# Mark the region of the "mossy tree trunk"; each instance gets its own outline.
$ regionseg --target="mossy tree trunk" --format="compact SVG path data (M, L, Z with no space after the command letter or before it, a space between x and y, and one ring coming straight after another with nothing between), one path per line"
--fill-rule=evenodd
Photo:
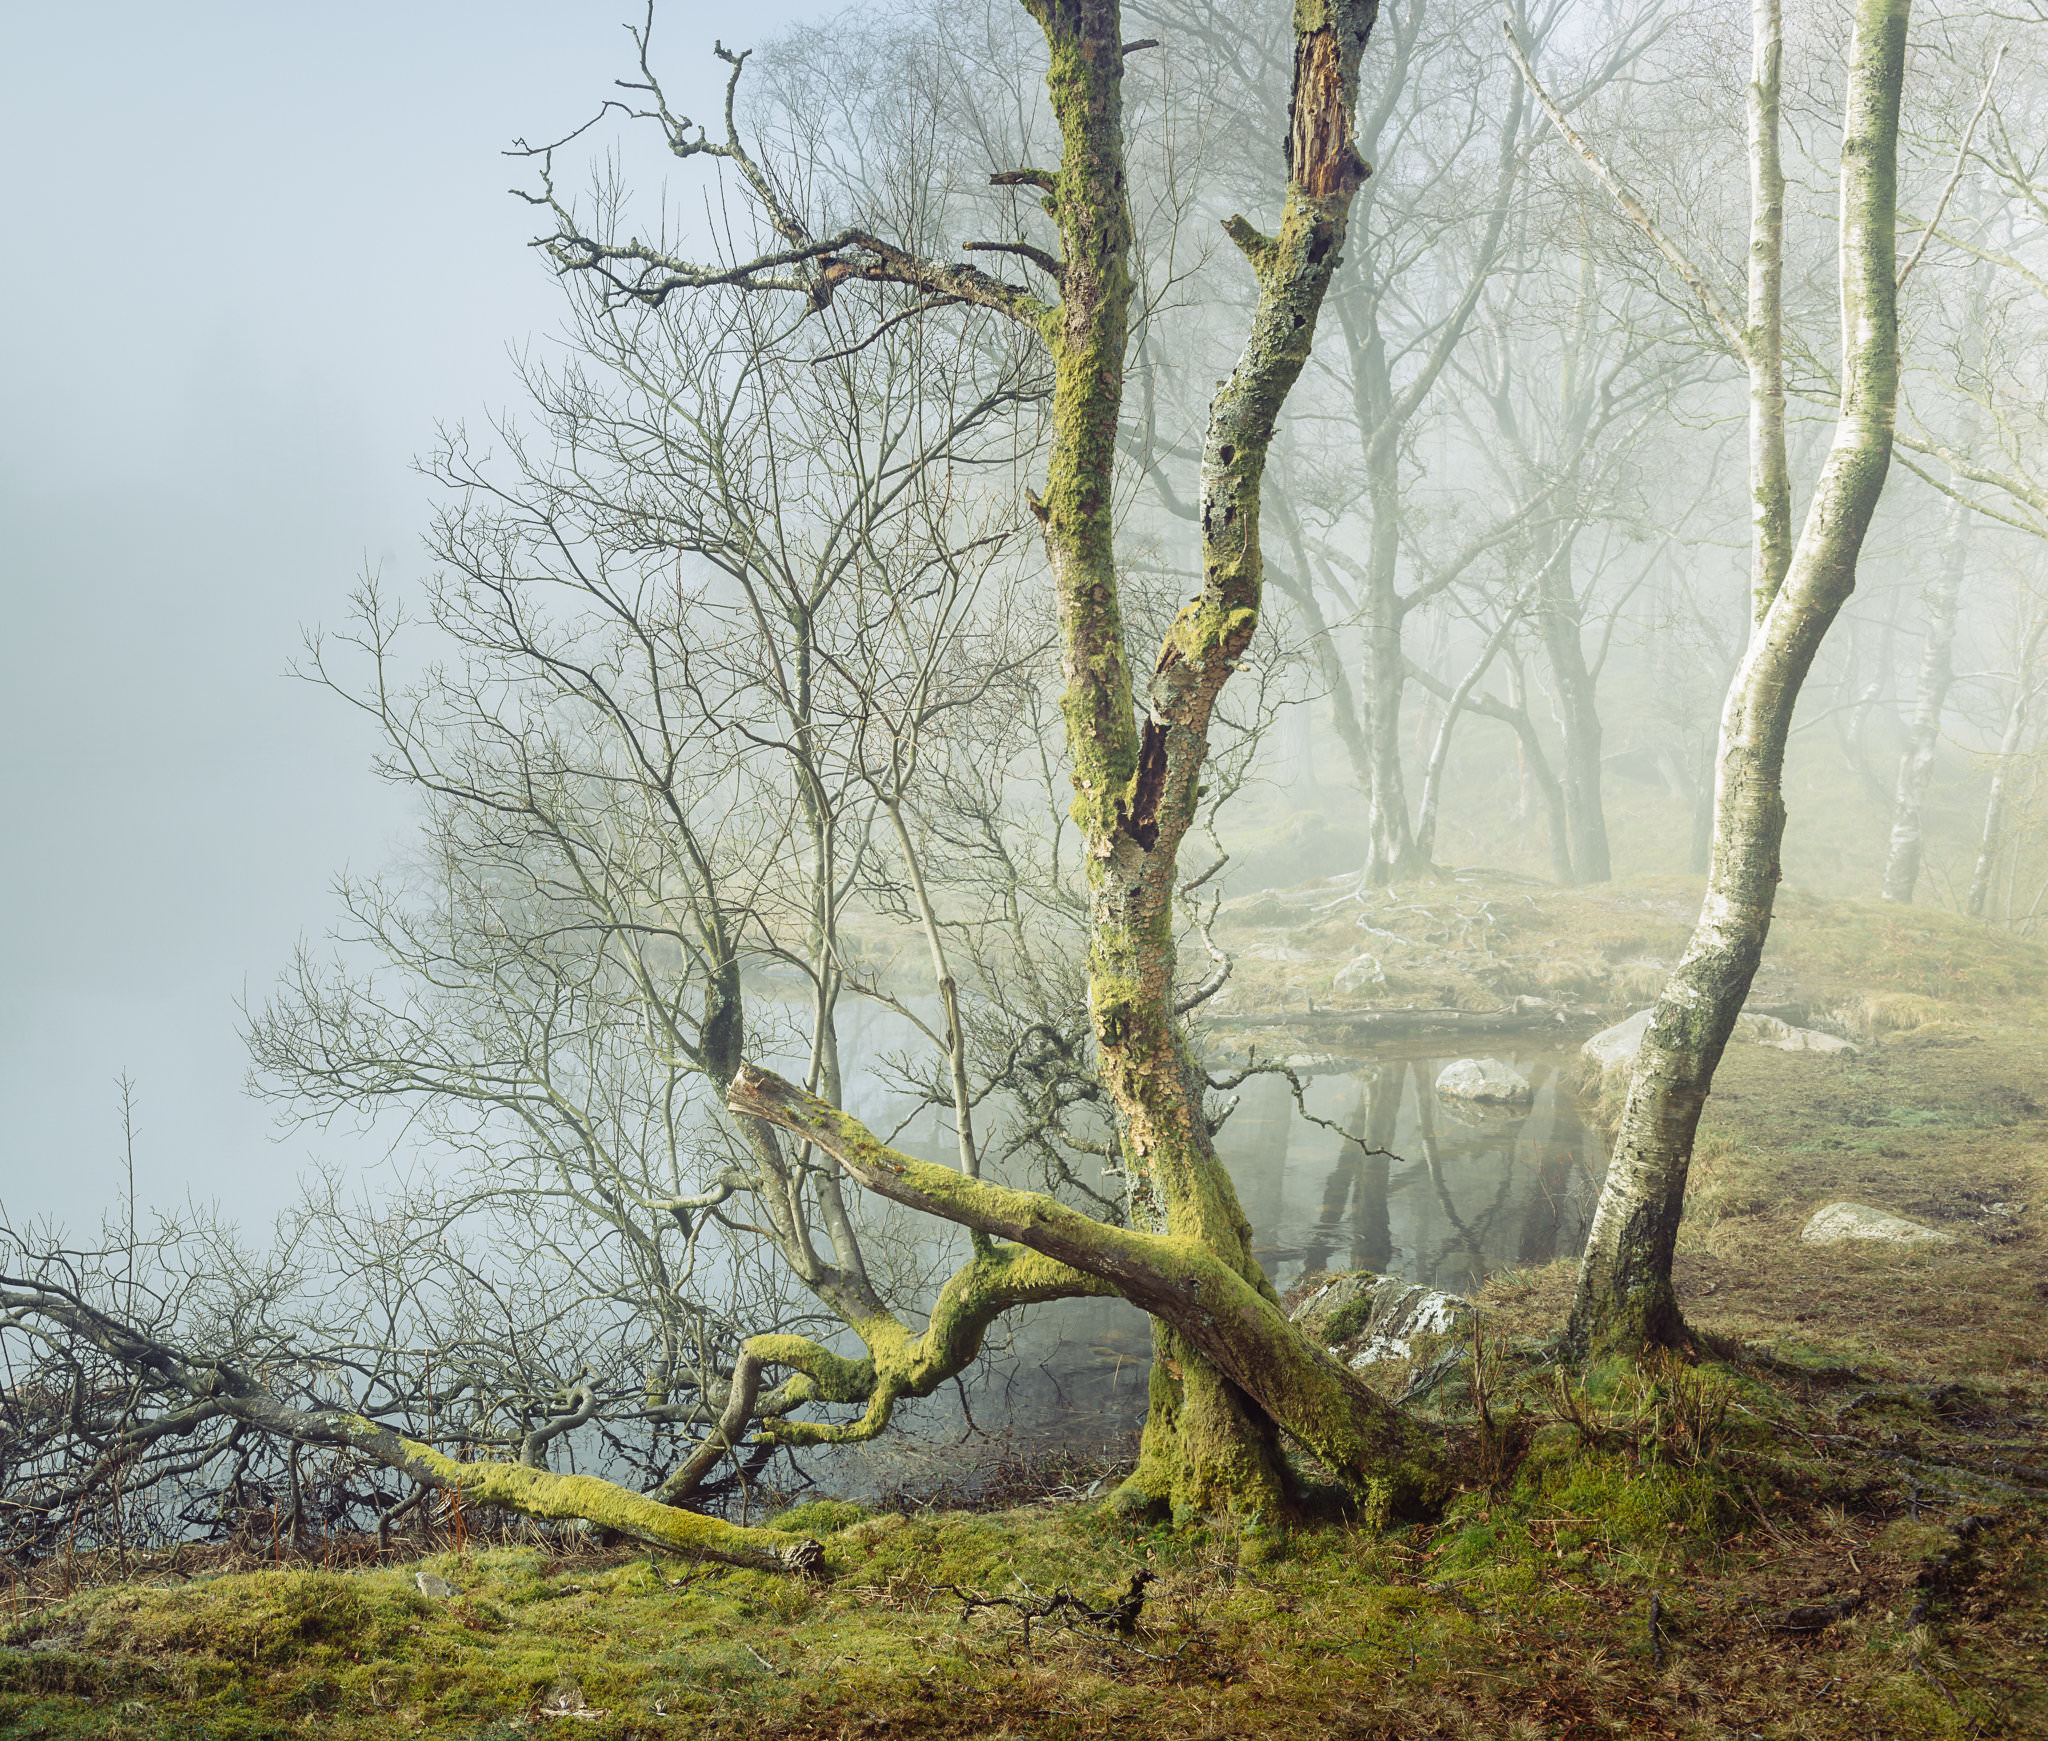
M1065 147L1060 171L1047 186L1062 245L1061 305L1043 324L1054 358L1053 439L1040 515L1051 560L1062 643L1065 722L1091 899L1086 983L1101 1075L1115 1106L1136 1221L1150 1233L1200 1248L1271 1306L1274 1294L1251 1251L1251 1230L1211 1140L1202 1100L1205 1079L1188 1054L1176 1007L1173 895L1180 843L1194 818L1212 708L1257 628L1263 596L1258 507L1268 451L1281 407L1305 363L1355 195L1367 172L1352 142L1359 61L1377 9L1371 0L1298 0L1284 211L1271 237L1236 217L1225 226L1256 274L1259 300L1240 360L1212 403L1200 482L1203 585L1166 634L1140 708L1126 663L1113 544L1113 468L1126 362L1130 232L1121 137L1122 39L1117 5L1029 0L1051 49L1050 91ZM1234 1509L1269 1513L1287 1500L1287 1473L1273 1416L1175 1315L1162 1314L1152 1408L1131 1497L1189 1512ZM1319 1353L1298 1337L1294 1358L1312 1363Z
M1268 1500L1261 1452L1277 1426L1305 1444L1346 1479L1377 1515L1409 1514L1442 1497L1447 1460L1436 1438L1366 1386L1287 1318L1262 1274L1198 1236L1109 1226L1044 1195L979 1181L891 1149L857 1121L772 1073L748 1068L736 1079L728 1102L735 1111L768 1119L835 1156L849 1174L878 1196L989 1235L996 1257L1032 1258L1099 1277L1164 1325L1179 1353L1180 1375L1156 1373L1145 1463L1158 1477L1173 1477L1176 1502L1242 1508Z
M1229 1176L1215 1154L1203 1105L1205 1078L1188 1055L1176 1008L1174 900L1179 843L1194 817L1214 701L1255 634L1261 610L1260 491L1277 416L1306 359L1365 167L1354 144L1358 70L1377 0L1296 0L1284 209L1272 236L1237 218L1226 226L1257 276L1257 307L1241 359L1213 403L1201 477L1202 587L1170 627L1140 698L1127 657L1115 554L1115 463L1129 348L1132 231L1122 128L1123 29L1117 0L1022 0L1048 44L1048 91L1062 144L1059 168L1020 167L993 176L995 185L1035 188L1058 233L1057 255L1025 242L968 242L967 251L1024 260L1058 287L1051 300L974 267L924 259L862 227L816 237L728 125L723 143L658 106L675 155L721 157L738 172L784 245L748 263L694 262L583 232L546 179L537 198L562 226L545 244L563 270L598 273L611 294L652 302L708 284L803 295L822 308L846 285L880 281L991 309L1032 328L1052 358L1051 439L1044 493L1030 497L1049 555L1062 659L1062 714L1090 899L1086 981L1098 1070L1114 1110L1135 1217L1147 1236L1205 1256L1258 1298L1271 1346L1255 1365L1263 1377L1273 1360L1327 1384L1326 1357L1280 1319ZM1162 1359L1137 1493L1185 1509L1269 1510L1287 1496L1279 1428L1312 1433L1245 1386L1245 1361L1222 1357L1182 1310L1159 1310ZM794 1369L818 1398L882 1394L881 1367L909 1360L920 1383L936 1369L886 1317L867 1322L850 1296L833 1304L867 1344L878 1374L871 1393L866 1362L838 1362L814 1345L760 1347L754 1352ZM956 1280L961 1298L980 1298L976 1277L1022 1261L1002 1248L981 1250ZM1045 1286L1070 1286L1073 1274L1124 1285L1110 1270L1079 1264L1050 1271ZM736 1078L728 1104L759 1117ZM1140 1301L1152 1310L1179 1297L1154 1292Z
M638 1209L687 1219L748 1190L759 1209L766 1244L865 1347L854 1359L796 1334L749 1337L721 1394L701 1387L718 1416L708 1441L654 1494L541 1468L544 1445L590 1420L590 1397L525 1434L517 1461L464 1462L350 1408L290 1403L226 1359L184 1354L35 1279L0 1277L0 1307L55 1323L128 1369L155 1412L129 1416L139 1442L224 1421L302 1443L346 1447L426 1484L538 1517L587 1519L645 1541L746 1565L778 1566L796 1542L681 1511L675 1504L753 1420L781 1442L837 1442L878 1433L899 1397L924 1394L971 1361L990 1322L1014 1307L1080 1294L1121 1293L1164 1326L1137 1495L1186 1511L1270 1512L1289 1496L1282 1430L1319 1452L1379 1510L1410 1510L1442 1493L1442 1448L1288 1321L1250 1249L1251 1231L1210 1138L1199 1071L1178 1022L1172 901L1179 844L1194 818L1214 702L1256 633L1263 598L1258 508L1267 455L1281 408L1306 362L1364 166L1352 140L1359 65L1377 0L1298 0L1284 208L1271 236L1236 217L1225 226L1257 278L1257 306L1239 362L1214 399L1201 476L1202 583L1165 636L1140 707L1134 704L1118 596L1112 499L1132 282L1120 112L1123 47L1115 0L1026 0L1050 45L1050 91L1065 145L1059 171L1017 170L995 179L1040 188L1061 235L1061 259L1009 242L969 247L1026 256L1060 286L1052 304L975 268L920 259L858 228L812 238L733 131L731 96L744 56L730 56L726 142L707 140L645 84L678 157L709 153L733 163L787 245L751 263L700 265L582 234L551 188L533 197L564 225L546 244L564 271L596 271L615 294L651 303L708 284L803 295L822 309L846 280L880 280L996 310L1037 330L1054 358L1053 439L1040 515L1051 561L1064 663L1063 711L1091 895L1087 980L1092 1025L1142 1226L1115 1229L1039 1195L984 1184L967 1140L959 1173L893 1154L811 1092L750 1071L739 948L710 877L698 936L706 972L701 1030L678 1045L726 1095L753 1159L693 1198L632 1200ZM942 1289L921 1334L891 1312L868 1276L834 1169L793 1153L785 1131L825 1152L865 1188L968 1226L976 1251ZM829 975L819 991L812 1082L837 1097ZM805 814L816 886L828 882L835 852L829 818L813 804ZM791 1422L787 1412L812 1400L862 1407L848 1423ZM813 912L812 953L830 958L831 910ZM799 672L798 738L811 728L804 666ZM764 1394L767 1367L788 1375Z
M1889 469L1899 373L1894 244L1899 107L1910 0L1856 0L1846 93L1840 176L1840 295L1843 389L1836 432L1784 579L1769 599L1730 689L1722 719L1715 802L1715 834L1706 899L1691 942L1658 1001L1640 1053L1581 1268L1568 1331L1568 1343L1581 1355L1679 1345L1686 1339L1672 1284L1672 1262L1694 1137L1717 1064L1752 983L1771 919L1785 819L1781 772L1795 701L1822 639L1853 589L1861 545Z

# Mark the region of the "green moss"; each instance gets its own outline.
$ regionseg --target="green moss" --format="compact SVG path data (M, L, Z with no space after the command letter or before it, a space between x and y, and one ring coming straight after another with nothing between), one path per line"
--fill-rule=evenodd
M868 1518L870 1514L864 1507L850 1502L826 1499L810 1501L783 1513L774 1520L776 1528L787 1533L817 1537L833 1534Z
M1332 1314L1323 1328L1324 1338L1333 1345L1347 1341L1363 1332L1369 1323L1371 1312L1371 1301L1365 1298L1358 1298L1347 1302Z
M1536 1732L1622 1710L1639 1730L1781 1735L1793 1710L1802 1736L2041 1732L2048 1696L2036 1635L2048 1615L2044 1510L2021 1502L1971 1535L1968 1598L1998 1619L1970 1621L1962 1596L1913 1581L1959 1541L1940 1519L1907 1515L1883 1461L1860 1458L1809 1379L1710 1370L1696 1380L1739 1401L1720 1439L1689 1458L1668 1427L1686 1377L1614 1366L1570 1394L1596 1441L1568 1421L1546 1370L1503 1361L1493 1411L1533 1426L1526 1453L1495 1488L1461 1494L1436 1523L1385 1534L1358 1525L1212 1521L1178 1532L1099 1507L1038 1505L998 1514L877 1515L821 1500L778 1521L828 1538L832 1576L822 1584L659 1557L565 1566L526 1549L440 1557L423 1564L456 1586L454 1599L425 1601L405 1567L349 1574L266 1570L161 1590L115 1585L40 1611L0 1654L0 1732L61 1740L321 1734L349 1741L406 1733L466 1738L532 1732L534 1712L573 1686L592 1713L574 1727L603 1737L672 1732L723 1741L796 1732L882 1737L1110 1733L1136 1741L1219 1734ZM1140 1629L1127 1647L1095 1630L1036 1625L1028 1651L1013 1612L963 1609L959 1591L1114 1599L1141 1568L1153 1572ZM1762 1625L1772 1606L1838 1587L1872 1591L1866 1609L1819 1640ZM1908 1633L1902 1612L1917 1587L1934 1591L1927 1625ZM1661 1669L1647 1649L1647 1603L1661 1596ZM1953 1710L1915 1665L1913 1652L1957 1701Z

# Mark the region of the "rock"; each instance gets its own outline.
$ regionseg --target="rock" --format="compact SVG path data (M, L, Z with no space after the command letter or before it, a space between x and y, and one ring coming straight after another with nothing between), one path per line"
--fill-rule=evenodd
M1385 974L1379 961L1370 954L1361 954L1338 970L1332 981L1332 990L1340 994L1348 994L1384 987L1386 983Z
M1654 1012L1652 1008L1645 1008L1589 1038L1581 1048L1581 1054L1602 1071L1632 1066Z
M1467 1323L1474 1309L1469 1300L1417 1284L1404 1283L1395 1278L1385 1278L1374 1291L1366 1342L1352 1355L1350 1363L1354 1368L1380 1360L1408 1358L1412 1352L1412 1339L1418 1335L1454 1333Z
M1784 1050L1826 1053L1857 1052L1858 1048L1849 1041L1818 1030L1793 1026L1773 1016L1745 1012L1738 1017L1734 1037Z
M1815 1029L1795 1027L1774 1016L1746 1012L1739 1015L1732 1038L1784 1050L1823 1053L1854 1053L1859 1049L1848 1041ZM1581 1048L1582 1055L1603 1072L1633 1065L1654 1012L1646 1008L1589 1038Z
M1905 1244L1934 1242L1955 1243L1955 1235L1864 1205L1845 1201L1828 1204L1812 1216L1801 1233L1805 1243L1826 1244L1859 1239Z
M435 1574L419 1571L415 1576L415 1582L422 1595L432 1600L450 1600L458 1593L452 1584Z
M1304 1331L1331 1348L1356 1344L1349 1363L1355 1368L1375 1361L1410 1357L1414 1336L1457 1331L1467 1322L1474 1308L1467 1299L1400 1279L1358 1270L1333 1277L1296 1306L1290 1316Z
M1533 1092L1526 1078L1504 1061L1492 1058L1457 1060L1446 1066L1436 1079L1437 1094L1459 1099L1515 1105L1525 1104L1533 1099Z
M1289 1316L1306 1333L1329 1346L1349 1339L1368 1323L1372 1290L1383 1280L1376 1272L1358 1271L1336 1275L1296 1305Z
M793 1574L813 1578L822 1576L826 1563L822 1544L815 1539L808 1538L777 1550L778 1557L785 1568Z

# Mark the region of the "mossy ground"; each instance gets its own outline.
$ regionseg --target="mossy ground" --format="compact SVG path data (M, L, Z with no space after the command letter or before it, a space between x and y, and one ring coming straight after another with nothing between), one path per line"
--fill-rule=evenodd
M1944 918L1850 903L1791 903L1772 942L1787 979L1831 1006L1857 1003L1875 1042L1845 1057L1731 1048L1706 1120L1677 1274L1682 1303L1707 1355L1700 1368L1606 1369L1563 1387L1542 1354L1570 1295L1569 1265L1496 1277L1484 1296L1484 1424L1466 1368L1434 1398L1482 1475L1434 1524L1381 1535L1332 1516L1246 1532L1146 1528L1074 1499L983 1512L864 1513L815 1505L783 1520L827 1542L829 1575L817 1584L662 1559L507 1548L362 1569L253 1568L179 1581L146 1570L56 1602L24 1601L0 1651L0 1735L30 1737L504 1736L548 1730L611 1736L1473 1736L1882 1737L2048 1734L2048 1329L2048 1057L2038 1043L2040 953ZM1922 1218L1958 1234L1938 1250L1802 1245L1797 1234L1814 1207L1842 1196ZM961 1592L1040 1597L1066 1587L1100 1607L1141 1568L1158 1574L1133 1636L965 1606ZM1619 949L1627 900L1684 904L1679 890L1572 896ZM431 1601L412 1583L419 1569L447 1578L456 1595Z
M287 1567L205 1577L164 1589L148 1576L88 1591L26 1617L0 1651L0 1732L21 1737L489 1736L540 1731L693 1736L1595 1736L2029 1735L2048 1729L2048 1500L2029 1386L1935 1387L1848 1377L1834 1352L1785 1350L1777 1363L1606 1369L1563 1387L1530 1345L1491 1347L1485 1431L1466 1382L1445 1405L1497 1478L1463 1494L1436 1524L1380 1535L1332 1518L1291 1528L1182 1532L1119 1521L1102 1506L1060 1502L987 1513L864 1516L849 1506L812 1506L787 1521L826 1540L830 1575L816 1583L626 1554L557 1560L539 1548L504 1548L344 1573ZM1134 1634L965 1607L963 1594L1045 1596L1065 1587L1103 1606L1143 1567L1157 1574ZM421 1596L411 1574L425 1570L455 1586L452 1598Z

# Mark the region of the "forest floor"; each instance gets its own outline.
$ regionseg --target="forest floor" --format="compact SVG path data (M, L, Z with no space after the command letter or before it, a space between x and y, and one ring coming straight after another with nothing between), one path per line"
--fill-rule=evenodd
M1431 1406L1472 1449L1480 1478L1433 1522L1378 1533L1336 1515L1191 1531L1139 1526L1065 1494L975 1511L811 1504L780 1520L826 1543L827 1576L810 1582L540 1542L381 1564L343 1544L281 1567L212 1550L67 1574L77 1593L20 1585L0 1645L0 1735L30 1737L507 1736L1593 1737L2039 1736L2048 1730L2048 1051L2041 1041L2048 954L1936 913L1787 895L1759 997L1851 1034L1862 1049L1833 1055L1731 1047L1703 1130L1677 1280L1705 1359L1564 1376L1546 1357L1571 1289L1570 1265L1499 1275L1485 1290L1477 1352ZM1679 880L1591 893L1478 881L1313 913L1291 893L1226 910L1218 933L1245 961L1230 996L1245 1014L1414 1005L1482 1010L1533 997L1583 1023L1645 1001L1683 938L1697 892ZM1807 1216L1840 1197L1915 1217L1956 1236L1940 1247L1802 1244ZM1156 1575L1130 1634L1066 1607L1026 1620L1064 1590L1105 1611L1141 1569ZM1364 937L1387 982L1348 998L1329 983ZM419 1572L445 1580L453 1595L422 1595Z

